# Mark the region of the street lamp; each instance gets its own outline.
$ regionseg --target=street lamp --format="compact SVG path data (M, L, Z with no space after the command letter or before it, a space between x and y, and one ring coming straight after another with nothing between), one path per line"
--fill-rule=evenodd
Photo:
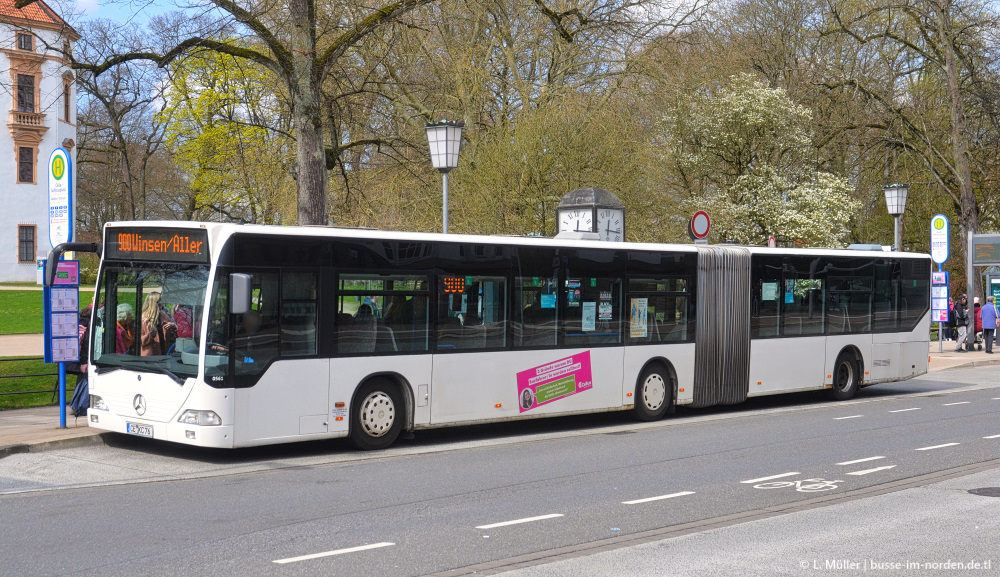
M432 166L443 174L443 233L448 234L448 172L458 166L459 153L461 145L461 140L464 123L444 120L439 122L424 124L429 144Z
M900 227L899 218L904 212L908 191L908 186L904 184L892 184L884 187L887 209L888 213L894 217L894 233L895 239L894 246L894 250L901 251Z

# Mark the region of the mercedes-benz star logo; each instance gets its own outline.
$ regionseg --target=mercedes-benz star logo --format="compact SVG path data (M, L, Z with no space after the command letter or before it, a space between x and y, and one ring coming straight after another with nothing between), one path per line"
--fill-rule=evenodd
M133 406L135 411L137 415L141 416L145 414L146 408L146 400L141 394L137 394L133 400Z

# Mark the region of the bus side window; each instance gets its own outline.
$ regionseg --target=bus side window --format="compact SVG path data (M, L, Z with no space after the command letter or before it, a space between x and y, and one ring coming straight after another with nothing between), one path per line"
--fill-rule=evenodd
M443 275L439 277L438 322L438 336L437 347L440 351L499 348L504 346L506 321L506 277Z
M629 282L629 293L627 301L629 305L629 315L628 340L629 344L643 344L677 342L686 342L693 338L693 328L688 319L689 288L688 279L676 277L674 278L632 278ZM645 309L646 313L645 319L638 316L639 309ZM634 304L637 310L635 319L632 318L632 308Z
M600 344L617 344L621 342L621 279L612 278L586 277L566 278L563 297L566 303L566 316L562 321L564 342L568 346L578 346Z
M541 346L551 346L557 344L558 292L558 278L530 277L515 277L514 302L515 309L512 313L511 324L514 346L523 348Z
M337 350L339 354L401 354L429 350L429 278L421 274L395 274L343 273L339 275L336 322Z
M302 356L315 355L317 351L317 287L318 281L316 272L284 272L282 279L281 344L282 356Z

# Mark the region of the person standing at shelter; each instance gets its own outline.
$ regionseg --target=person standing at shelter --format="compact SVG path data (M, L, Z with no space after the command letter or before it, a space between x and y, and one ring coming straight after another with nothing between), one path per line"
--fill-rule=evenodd
M949 304L947 328L945 334L945 340L955 340L957 336L954 310L955 304L953 299L949 297Z
M967 350L972 351L972 345L977 344L977 336L982 330L982 323L980 314L981 312L981 305L979 301L979 297L975 297L973 307L974 331L971 337L971 345L967 345Z
M981 317L983 333L986 347L985 352L992 355L993 342L995 331L997 327L998 313L993 296L986 297L986 305L981 308Z
M961 294L954 308L955 323L958 334L955 352L966 352L964 346L967 336L969 321L969 316L967 306L967 295Z

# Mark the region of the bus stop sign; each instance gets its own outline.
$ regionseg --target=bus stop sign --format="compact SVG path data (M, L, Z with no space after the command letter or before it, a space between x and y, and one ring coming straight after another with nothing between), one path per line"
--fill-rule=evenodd
M930 229L931 237L931 256L933 261L939 265L944 263L949 258L949 226L947 218L941 214L937 214L931 220L931 225Z

